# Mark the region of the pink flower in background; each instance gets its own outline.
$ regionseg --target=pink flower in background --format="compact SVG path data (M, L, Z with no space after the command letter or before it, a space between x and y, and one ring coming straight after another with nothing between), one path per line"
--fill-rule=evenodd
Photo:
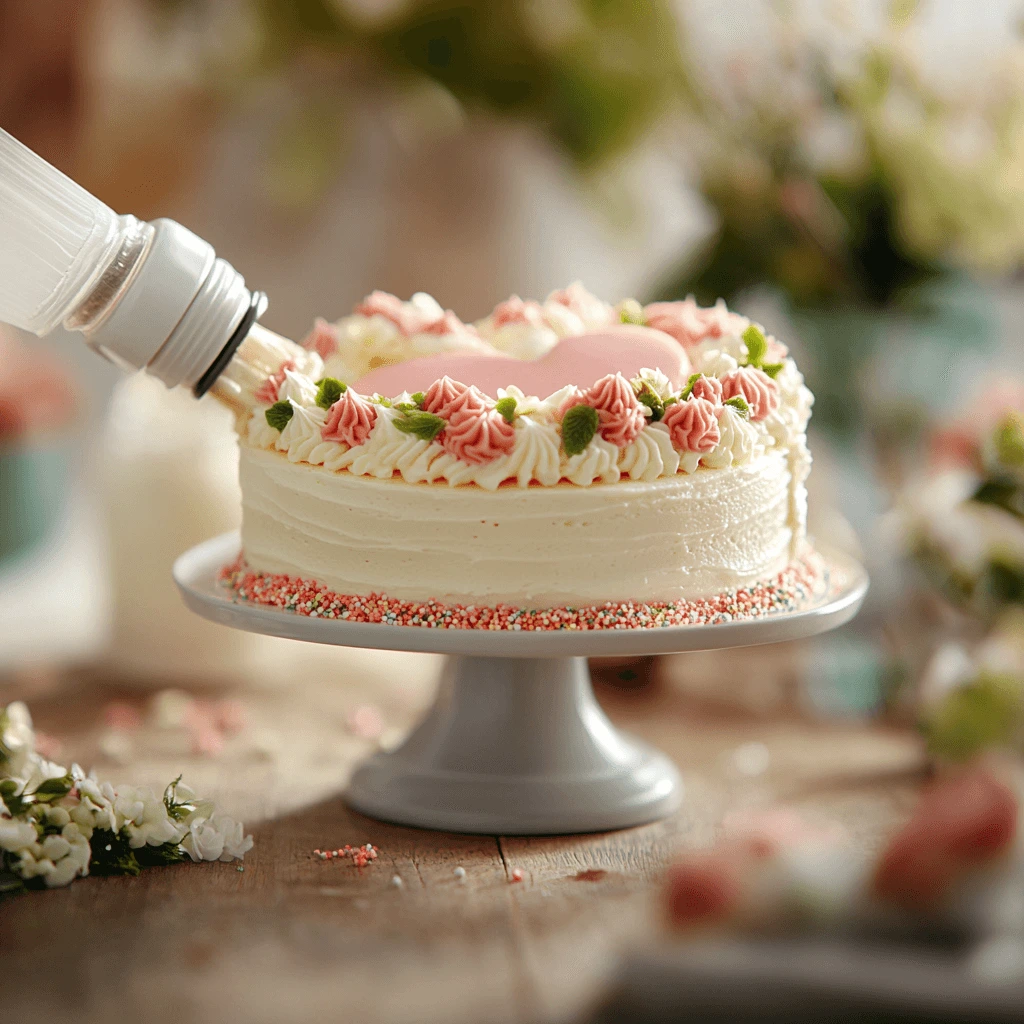
M579 317L587 327L599 326L612 321L612 310L609 305L588 291L578 280L566 288L554 291L548 297L548 302L564 306Z
M325 423L322 429L323 440L338 442L354 447L364 444L375 424L378 413L376 406L349 387L329 409Z
M266 379L254 392L254 397L257 403L271 405L278 401L280 387L284 382L287 371L295 368L295 362L287 361L277 371Z
M715 405L707 399L691 397L685 401L677 402L667 408L662 421L668 429L674 447L681 451L705 454L711 452L719 444L721 437Z
M467 408L452 415L440 438L445 451L462 461L474 465L487 463L505 454L511 454L515 443L515 430L513 425L494 409L477 409Z
M461 321L451 310L447 310L439 317L434 320L423 323L418 332L435 335L460 334L477 334L476 328Z
M476 387L468 386L445 375L431 385L425 394L423 405L424 410L447 419L458 412L469 410L483 410L486 406L486 400Z
M719 338L725 333L742 331L745 326L744 318L727 310L723 302L709 308L700 307L691 296L681 301L652 303L644 308L646 325L670 335L686 347L694 346L707 338Z
M694 382L691 392L691 397L704 399L716 405L723 404L723 389L721 381L717 378L703 375Z
M391 321L403 335L409 336L423 330L426 323L423 313L410 303L406 303L390 293L379 291L374 291L360 302L355 308L355 313L366 317L381 316Z
M639 401L630 383L620 373L604 376L583 394L583 401L597 410L599 415L599 432L604 440L623 448L633 443L645 425L644 407Z
M542 307L534 300L523 301L518 295L514 295L496 306L492 314L492 325L496 329L515 324L519 324L537 327L545 326Z
M338 339L336 329L325 319L317 317L312 330L301 343L304 348L316 352L321 358L326 360L337 352L338 346Z
M724 402L736 396L743 398L750 408L751 420L760 421L777 409L780 403L780 394L778 386L775 381L760 369L748 366L739 368L724 375L721 380L723 398Z

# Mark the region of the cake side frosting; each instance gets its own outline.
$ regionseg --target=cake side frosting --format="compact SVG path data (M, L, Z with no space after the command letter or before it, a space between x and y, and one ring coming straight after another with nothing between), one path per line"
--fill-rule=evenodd
M668 602L706 596L762 580L782 570L793 556L795 532L790 521L790 473L782 453L768 453L755 463L719 471L705 470L646 483L497 489L410 486L401 479L364 479L300 463L292 464L278 452L242 450L243 544L247 562L263 571L317 580L339 594L383 593L400 599L549 607L643 598Z

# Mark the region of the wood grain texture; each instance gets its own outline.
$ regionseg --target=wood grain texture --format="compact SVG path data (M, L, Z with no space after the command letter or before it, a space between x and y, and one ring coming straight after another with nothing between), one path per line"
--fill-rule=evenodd
M818 726L796 721L702 717L670 690L649 688L635 691L601 689L602 701L614 719L672 754L683 771L687 791L681 812L668 821L616 833L550 838L468 837L401 828L355 815L336 795L256 825L255 844L240 873L233 864L190 865L146 871L139 879L86 879L64 890L36 893L0 905L0 960L5 968L3 1001L12 1020L28 1014L86 1021L134 1019L160 1023L295 1020L315 1016L373 1022L524 1022L560 1020L579 1014L596 1001L617 955L659 942L657 899L662 872L678 849L712 843L725 812L785 800L815 818L843 823L855 841L870 847L908 810L921 775L921 751L911 735L855 726ZM323 862L310 856L313 849L367 842L380 847L380 859L362 870L344 860ZM736 750L754 741L768 747L766 771L744 775ZM75 700L50 703L45 726L52 732L75 718Z

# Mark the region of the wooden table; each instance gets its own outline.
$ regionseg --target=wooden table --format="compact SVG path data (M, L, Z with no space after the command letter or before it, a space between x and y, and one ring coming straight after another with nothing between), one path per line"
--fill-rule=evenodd
M814 818L842 822L856 843L873 845L911 806L923 770L919 745L911 734L874 728L716 717L663 687L627 692L604 686L598 694L614 719L673 755L685 775L686 795L682 810L672 820L612 834L528 839L447 835L391 826L353 814L336 795L255 825L255 846L240 871L235 864L191 865L145 871L139 878L86 879L64 890L33 893L0 905L0 957L4 1019L108 1021L118 1019L161 1023L329 1019L398 1022L496 1022L560 1020L577 1016L599 997L618 952L660 942L657 902L662 871L679 848L709 844L726 810L783 800ZM320 862L311 850L369 842L380 848L380 860L361 870L344 860ZM50 729L74 716L74 700L44 702L36 717ZM769 755L765 771L751 774L749 755L751 742L764 742Z

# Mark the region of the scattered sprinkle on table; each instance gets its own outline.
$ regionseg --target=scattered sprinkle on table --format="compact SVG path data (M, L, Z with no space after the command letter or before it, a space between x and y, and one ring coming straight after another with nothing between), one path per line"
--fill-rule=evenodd
M334 859L351 859L356 866L361 868L378 858L378 850L371 844L367 843L359 847L353 847L347 844L343 847L332 850L322 850L318 848L311 852L314 858L324 861Z
M523 881L524 875L523 870L516 868L511 873L511 883L518 883Z
M466 877L466 872L465 868L460 865L460 866L455 867L453 873L455 878L460 882L465 881Z
M400 875L395 874L391 879L391 885L395 888L402 889L404 885L404 882Z
M524 609L509 605L489 606L450 605L435 601L411 602L381 595L341 595L312 580L252 571L241 557L221 570L220 579L241 601L293 612L301 615L363 623L368 622L436 629L544 631L665 628L674 626L711 625L795 611L820 593L827 576L822 558L810 551L770 581L703 599L667 603L613 602L581 608Z

